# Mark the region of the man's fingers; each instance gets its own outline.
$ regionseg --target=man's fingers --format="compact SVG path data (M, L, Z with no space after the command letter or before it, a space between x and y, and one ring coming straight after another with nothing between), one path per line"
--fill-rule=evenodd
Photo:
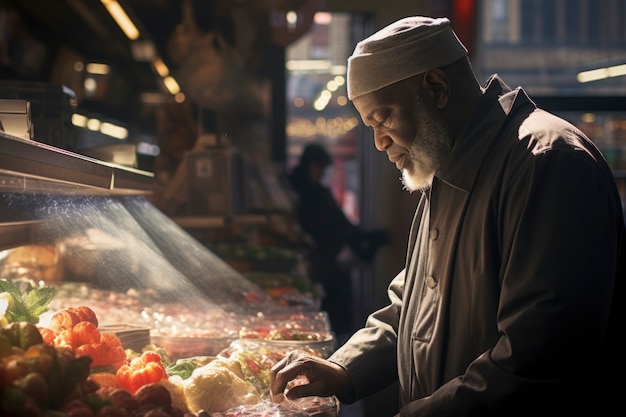
M272 402L276 404L279 404L283 402L285 398L283 394L282 393L278 394L274 394L270 392L270 397Z
M289 400L294 400L299 398L311 396L316 396L315 392L311 388L313 384L298 384L288 389L285 395Z
M274 365L270 371L271 385L271 394L276 395L284 393L288 383L298 377L302 372L303 362L300 357L296 352L290 352L287 356Z

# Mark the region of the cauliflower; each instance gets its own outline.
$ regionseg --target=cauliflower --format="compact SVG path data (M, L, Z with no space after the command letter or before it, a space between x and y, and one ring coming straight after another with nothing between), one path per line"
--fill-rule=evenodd
M184 394L188 411L195 413L203 411L208 413L221 412L240 405L252 405L260 402L262 398L255 386L241 378L228 368L223 361L215 361L196 369L184 387Z
M245 380L245 375L240 363L236 360L232 360L218 357L212 362L212 366L221 366L226 368L232 372L238 377Z
M175 375L173 376L169 376L168 379L158 382L165 387L169 391L172 401L172 405L177 408L185 412L189 411L187 407L184 391L185 386L187 381L182 379L180 376Z

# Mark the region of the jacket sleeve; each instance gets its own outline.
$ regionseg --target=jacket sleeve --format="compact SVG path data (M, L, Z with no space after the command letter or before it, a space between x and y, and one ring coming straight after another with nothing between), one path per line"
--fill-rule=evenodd
M405 271L403 270L393 279L388 288L389 305L371 314L368 318L365 327L356 332L344 345L339 348L330 356L329 360L343 367L348 371L353 383L353 388L336 396L343 402L349 404L383 389L392 384L398 378L397 369L397 333L404 283Z
M497 221L500 225L500 295L497 316L497 326L500 336L495 344L471 362L463 374L447 382L430 396L408 403L400 412L400 416L511 416L584 414L590 411L584 407L603 404L599 370L609 369L600 347L607 327L618 255L623 237L624 224L610 172L602 162L598 163L583 149L561 152L551 150L533 155L532 162L524 164L504 181L508 190L504 198L500 198Z

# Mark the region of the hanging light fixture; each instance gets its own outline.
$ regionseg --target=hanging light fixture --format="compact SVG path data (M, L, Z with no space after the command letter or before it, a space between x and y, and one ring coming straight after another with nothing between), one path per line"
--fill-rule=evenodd
M135 40L139 38L140 33L136 26L129 17L126 12L117 0L101 0L101 2L127 37L131 40Z

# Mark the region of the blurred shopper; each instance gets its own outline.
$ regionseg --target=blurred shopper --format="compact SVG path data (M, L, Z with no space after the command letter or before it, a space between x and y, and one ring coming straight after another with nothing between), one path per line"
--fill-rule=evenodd
M331 157L321 145L311 144L305 147L298 164L289 175L289 182L296 195L295 209L298 222L302 229L312 239L312 245L307 253L310 270L311 279L322 286L325 293L321 303L321 308L328 313L333 331L340 337L345 334L350 334L355 330L354 315L354 297L351 273L351 262L343 262L339 256L347 247L360 260L367 262L371 261L379 247L387 241L387 234L377 230L367 232L350 221L335 199L331 190L322 183L326 170L332 163Z
M620 199L611 170L594 144L573 125L537 107L521 87L512 89L494 74L482 88L473 73L466 49L454 33L447 18L404 17L358 44L348 63L348 94L365 123L374 130L374 144L402 173L404 188L421 194L408 240L407 265L388 286L389 305L371 314L366 324L327 360L292 352L272 369L272 394L291 398L334 395L347 404L377 392L398 380L400 393L398 408L400 416L514 416L599 415L602 409L621 406L624 354L621 342L621 291L626 272L619 267L625 231ZM298 376L305 376L295 384L288 383Z

